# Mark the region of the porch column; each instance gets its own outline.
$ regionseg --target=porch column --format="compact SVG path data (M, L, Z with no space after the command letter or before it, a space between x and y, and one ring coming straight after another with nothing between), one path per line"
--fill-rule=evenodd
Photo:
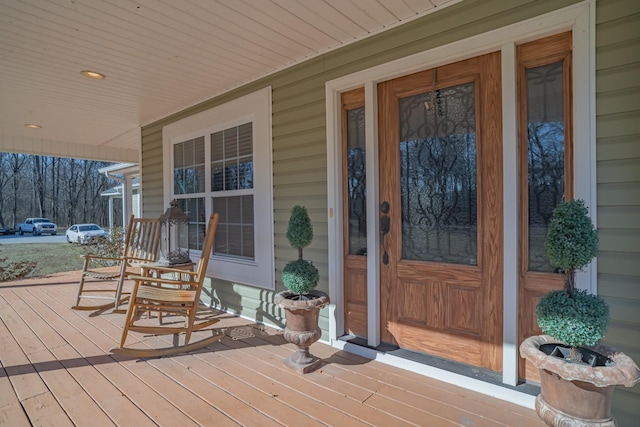
M133 177L130 175L125 175L123 185L122 203L123 205L123 228L127 229L129 219L132 213L132 185Z
M113 196L109 196L108 203L108 222L110 231L113 230L114 226L114 221L113 208L114 210Z

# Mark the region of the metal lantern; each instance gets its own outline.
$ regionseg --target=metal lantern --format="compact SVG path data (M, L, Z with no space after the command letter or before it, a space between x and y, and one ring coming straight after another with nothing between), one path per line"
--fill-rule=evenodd
M172 265L191 263L189 256L189 236L188 229L189 219L179 207L177 200L172 200L170 206L160 218L161 235L159 264Z

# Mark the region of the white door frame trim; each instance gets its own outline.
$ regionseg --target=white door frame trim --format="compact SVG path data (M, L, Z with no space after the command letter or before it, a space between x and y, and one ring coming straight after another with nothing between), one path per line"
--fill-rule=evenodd
M585 200L593 220L596 224L595 80L595 0L586 0L577 4L479 35L438 47L329 81L325 84L326 104L327 142L329 287L332 304L330 319L330 342L337 347L345 347L344 342L338 340L344 330L343 271L343 229L341 123L340 93L359 87L365 87L365 124L367 191L367 248L379 248L378 209L377 109L376 88L379 82L491 52L500 51L502 55L503 121L504 237L503 360L503 383L511 385L517 384L518 342L518 280L517 173L517 138L515 52L515 45L569 30L573 31L573 91L575 195ZM368 345L375 347L380 344L379 255L377 250L369 250L368 255ZM439 379L481 391L486 388L486 383L464 378L444 372L438 374ZM590 267L578 275L579 287L597 292L595 259ZM522 394L508 389L502 398L522 404ZM379 354L378 359L389 361L393 356ZM533 406L533 399L525 399L525 406ZM433 376L432 368L426 375ZM408 367L406 361L399 364Z

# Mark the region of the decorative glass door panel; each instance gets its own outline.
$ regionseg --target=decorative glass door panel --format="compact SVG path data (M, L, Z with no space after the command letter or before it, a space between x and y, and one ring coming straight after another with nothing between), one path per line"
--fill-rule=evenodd
M348 230L349 242L348 251L349 255L367 255L367 237L366 230L367 226L366 215L366 163L364 117L365 110L363 106L346 110L346 140L347 150L346 157L347 175L348 221L349 225Z
M455 86L406 97L399 100L400 118L400 183L402 214L402 259L477 265L477 207L475 97L474 82Z
M381 266L381 337L383 341L405 348L497 371L502 370L502 283L503 279L502 210L502 162L500 60L497 52L384 82L378 85L379 123Z
M545 243L551 216L555 207L564 199L565 158L564 154L565 138L565 127L563 109L563 62L560 61L526 70L527 100L527 125L528 145L527 150L529 231L528 232L528 271L554 272L546 254Z

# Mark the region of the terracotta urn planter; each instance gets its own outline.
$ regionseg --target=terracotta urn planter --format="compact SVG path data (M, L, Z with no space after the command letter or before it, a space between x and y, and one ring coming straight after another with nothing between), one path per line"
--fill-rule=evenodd
M520 354L540 370L541 392L536 398L535 407L538 415L548 426L561 427L585 427L589 426L600 427L613 427L617 424L610 411L612 394L615 387L620 385L632 388L640 379L640 370L631 358L609 346L599 345L591 349L610 359L606 366L591 366L584 364L570 363L561 358L547 354L540 350L540 345L558 342L548 335L528 337L520 346Z
M319 311L330 302L327 294L313 289L308 295L308 299L299 299L299 295L286 291L276 294L274 302L285 310L286 326L284 330L284 337L288 342L297 346L296 352L283 361L286 366L301 374L305 374L313 371L319 367L322 361L309 353L309 347L320 339L322 332L318 325Z

